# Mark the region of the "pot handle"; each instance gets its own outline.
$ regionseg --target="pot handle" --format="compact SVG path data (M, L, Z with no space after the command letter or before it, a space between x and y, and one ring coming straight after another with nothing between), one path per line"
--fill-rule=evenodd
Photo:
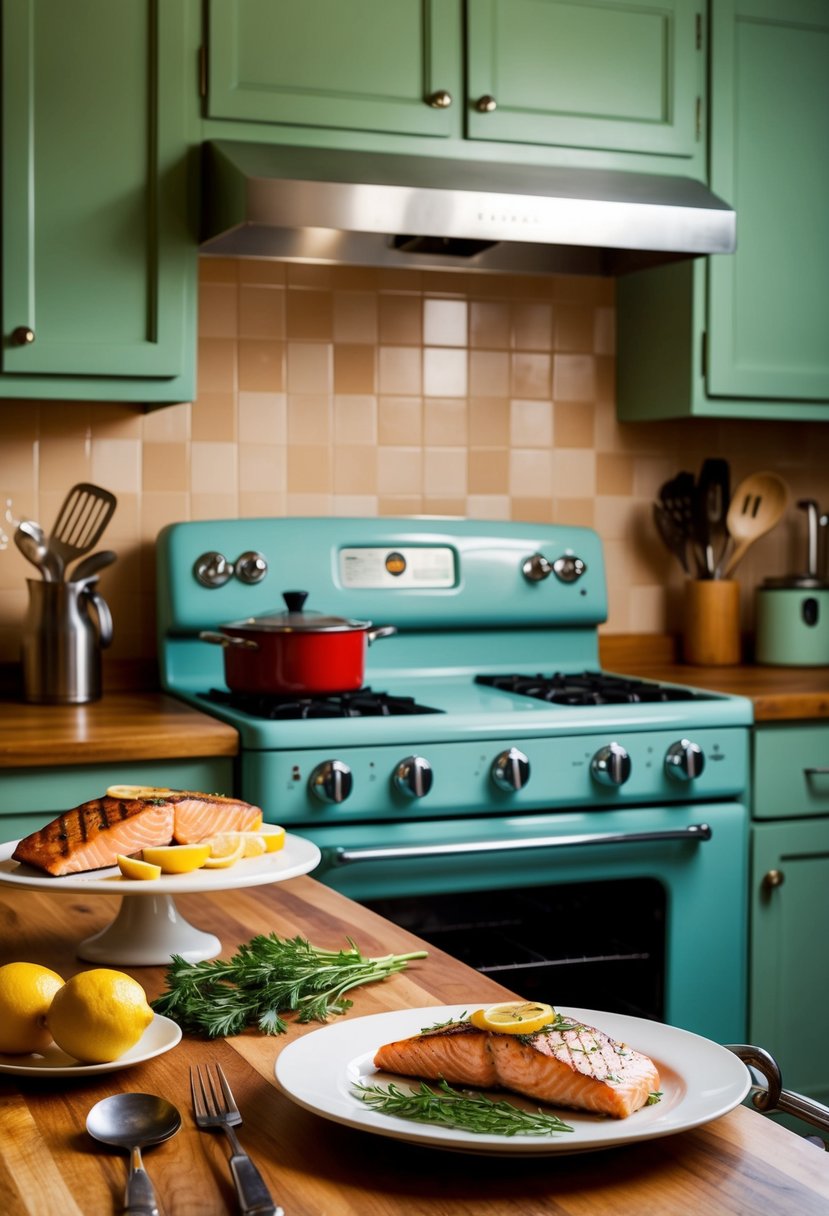
M200 631L199 638L204 641L220 645L226 648L233 648L255 650L259 650L258 643L250 639L240 638L212 631Z
M366 634L368 646L379 639L391 636L397 633L397 627L392 625L380 626L369 629Z

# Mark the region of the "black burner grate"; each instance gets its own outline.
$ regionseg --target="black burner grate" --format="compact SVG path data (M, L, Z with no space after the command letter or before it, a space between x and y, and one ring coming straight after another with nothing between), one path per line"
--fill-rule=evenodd
M402 716L439 713L444 711L417 704L414 698L375 691L367 686L356 691L316 696L300 697L245 693L215 689L203 695L203 699L237 709L254 717L275 720L286 720L392 716Z
M663 685L655 682L588 671L581 673L528 674L480 675L475 678L477 683L559 705L570 706L664 702L712 699L701 692L680 687Z

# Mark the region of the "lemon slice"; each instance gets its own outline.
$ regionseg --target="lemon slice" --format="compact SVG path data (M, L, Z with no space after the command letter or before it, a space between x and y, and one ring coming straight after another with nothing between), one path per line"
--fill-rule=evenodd
M476 1028L505 1034L532 1034L551 1022L555 1019L555 1011L552 1006L540 1002L512 1001L497 1004L474 1011L468 1019Z
M134 785L112 785L106 789L106 796L126 800L134 800L160 798L165 797L175 792L169 788Z
M204 864L205 869L225 868L229 867L245 856L246 841L243 833L233 832L219 834L204 843L208 854Z
M262 834L261 838L265 844L265 851L269 853L278 851L283 848L285 844L286 834L284 827L273 825L267 825L273 830Z
M128 879L151 880L158 879L162 872L160 866L140 859L118 854L116 858L121 874Z
M159 866L163 873L172 874L181 874L190 872L205 865L210 855L211 849L207 842L198 844L176 845L146 848L142 852L143 861Z

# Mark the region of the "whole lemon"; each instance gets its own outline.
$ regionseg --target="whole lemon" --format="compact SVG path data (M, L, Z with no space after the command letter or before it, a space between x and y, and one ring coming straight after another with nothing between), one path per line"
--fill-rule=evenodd
M55 994L64 984L62 977L48 968L34 963L14 962L0 967L0 1052L12 1054L43 1052L52 1043L52 1036L46 1025L46 1016Z
M83 1063L102 1063L116 1060L138 1042L154 1015L141 984L124 973L106 968L98 968L76 974L60 989L49 1010L47 1021L54 1040L64 1052Z

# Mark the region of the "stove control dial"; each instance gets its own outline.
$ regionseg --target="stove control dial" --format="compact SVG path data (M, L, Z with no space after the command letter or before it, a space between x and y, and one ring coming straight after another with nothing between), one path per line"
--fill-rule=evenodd
M234 571L234 565L221 553L217 551L207 551L198 557L193 567L193 572L196 579L204 588L213 589L221 587L233 577Z
M619 787L629 779L631 772L631 762L629 754L621 745L613 742L598 750L591 760L591 774L595 781L602 785Z
M539 582L548 578L553 571L553 566L543 554L535 553L526 559L522 565L522 572L527 581L534 582Z
M665 771L670 777L683 782L690 781L700 776L705 766L705 759L703 751L699 745L684 738L675 742L668 748L665 758Z
M569 584L577 581L585 572L587 568L585 562L579 557L572 555L566 555L556 559L552 567L553 572L560 581Z
M523 788L529 780L530 774L530 764L527 756L517 748L511 747L498 755L493 762L491 768L491 776L494 783L499 789L506 791L517 791Z
M433 780L433 770L427 759L417 755L411 755L400 762L395 768L392 779L396 789L405 795L412 798L421 798L427 795L432 788Z
M322 802L329 803L340 803L346 800L352 791L353 779L351 770L344 762L335 759L325 761L317 766L311 773L308 784L309 791Z
M257 551L249 550L239 556L234 564L235 575L238 580L249 585L257 584L265 578L268 572L268 566L265 557Z

